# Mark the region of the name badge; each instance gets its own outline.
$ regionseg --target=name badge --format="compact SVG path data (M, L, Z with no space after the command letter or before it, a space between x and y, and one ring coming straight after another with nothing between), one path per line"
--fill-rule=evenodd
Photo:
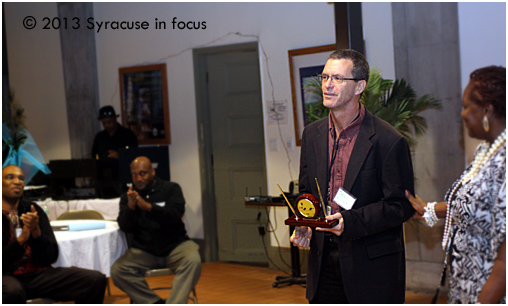
M154 203L157 205L161 207L164 207L165 206L165 202L160 202L158 203Z
M350 194L344 189L341 186L334 198L334 202L336 203L343 208L347 210L350 210L354 204L356 200L356 198Z

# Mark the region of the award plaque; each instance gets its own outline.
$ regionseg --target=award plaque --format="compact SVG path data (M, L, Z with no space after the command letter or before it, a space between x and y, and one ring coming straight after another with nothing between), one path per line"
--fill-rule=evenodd
M313 227L332 228L338 224L339 220L333 220L329 221L322 217L318 217L322 209L323 210L322 206L318 199L312 194L303 194L296 199L296 211L290 206L295 215L285 220L285 225L302 226Z

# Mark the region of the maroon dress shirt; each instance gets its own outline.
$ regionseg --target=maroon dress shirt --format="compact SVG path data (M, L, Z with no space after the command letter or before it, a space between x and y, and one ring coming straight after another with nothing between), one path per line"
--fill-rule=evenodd
M331 208L331 215L337 212L341 209L339 205L332 200L338 192L339 188L343 186L344 180L350 157L365 115L365 107L360 102L360 110L359 114L352 122L336 135L335 125L332 113L331 111L329 115L328 154L329 158L328 167L329 182L327 196L327 200Z

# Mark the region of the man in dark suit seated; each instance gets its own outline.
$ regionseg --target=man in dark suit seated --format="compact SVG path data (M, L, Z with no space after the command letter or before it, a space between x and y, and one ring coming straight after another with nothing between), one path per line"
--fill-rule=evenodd
M182 220L185 210L185 202L181 188L177 183L164 181L157 177L150 161L147 157L142 156L135 159L131 164L130 168L134 187L130 186L129 190L121 196L118 223L121 229L132 237L131 246L124 255L115 262L111 269L111 274L114 284L129 295L133 302L138 304L165 303L175 303L180 304L187 303L190 293L198 281L201 273L201 262L198 245L187 237L185 225ZM149 288L144 278L148 269L171 268L176 275L173 281L171 293L166 301L162 300L154 291Z
M319 194L315 178L320 183L320 190L327 191L325 202L329 220L340 220L332 229L320 228L296 227L290 239L295 246L310 247L307 272L307 299L312 303L353 303L358 304L381 303L403 303L405 299L405 256L403 232L403 223L415 213L412 207L405 197L405 190L413 191L413 173L410 151L406 139L386 122L372 115L359 101L368 81L370 67L362 54L352 50L340 50L331 54L321 74L324 106L330 109L329 116L307 126L303 133L301 152L299 183L299 193L310 193L319 198Z
M97 271L74 267L66 268L54 268L50 265L57 260L59 252L56 240L48 219L43 210L35 203L22 200L24 185L24 175L21 169L13 164L3 168L2 175L2 209L3 241L2 288L2 302L7 304L16 303L26 303L27 299L40 298L47 298L62 301L73 301L77 303L94 304L103 303L107 280L104 274Z

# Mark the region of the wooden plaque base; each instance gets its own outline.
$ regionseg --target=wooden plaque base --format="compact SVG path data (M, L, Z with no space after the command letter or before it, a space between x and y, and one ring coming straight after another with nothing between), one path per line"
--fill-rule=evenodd
M339 221L340 220L336 220L328 221L323 218L312 219L302 218L297 219L295 218L297 217L293 216L285 220L285 225L301 226L314 227L331 228L337 225Z

